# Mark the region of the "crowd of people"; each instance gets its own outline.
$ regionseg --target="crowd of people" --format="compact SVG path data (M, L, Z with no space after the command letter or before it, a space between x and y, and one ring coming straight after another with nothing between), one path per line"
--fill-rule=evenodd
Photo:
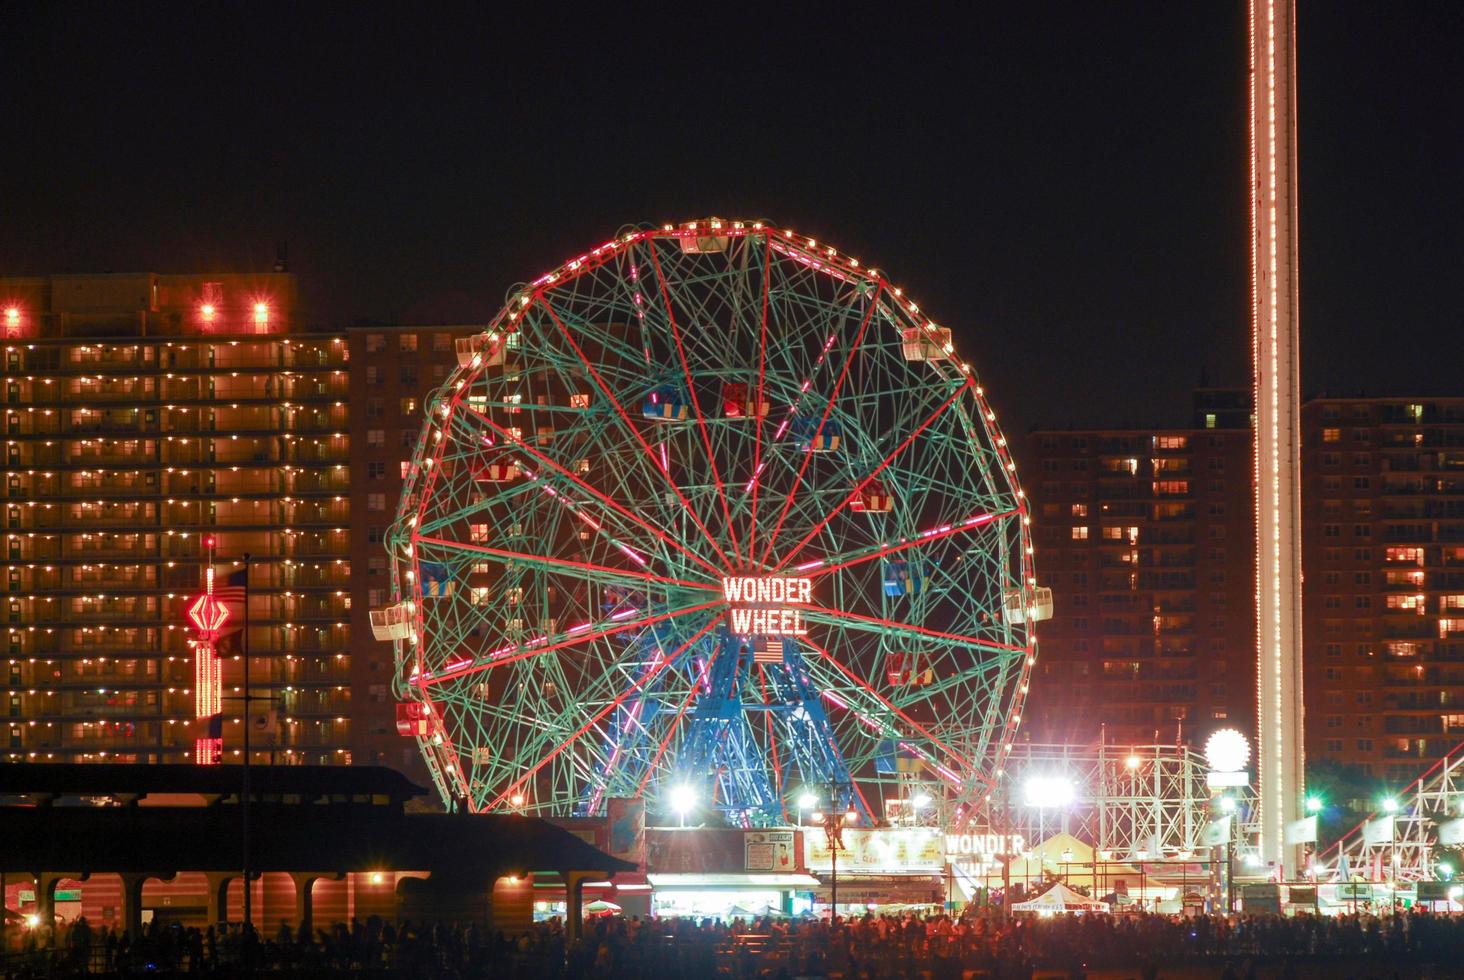
M108 929L94 930L81 918L58 933L50 950L36 943L5 958L4 977L94 973L123 975L184 973L238 975L246 964L256 971L303 977L355 973L408 977L611 978L731 977L962 978L1028 978L1038 969L1076 978L1100 968L1125 968L1155 978L1182 964L1209 966L1216 977L1254 977L1259 966L1286 977L1327 964L1347 964L1337 976L1405 976L1426 968L1454 976L1464 945L1464 918L1414 911L1396 915L1296 916L1161 915L1008 917L989 911L961 916L875 916L835 920L761 919L746 921L604 917L588 921L580 941L568 946L561 921L549 920L511 937L474 926L397 924L374 918L313 930L293 930L283 921L273 936L211 926L205 929L153 922L135 939Z

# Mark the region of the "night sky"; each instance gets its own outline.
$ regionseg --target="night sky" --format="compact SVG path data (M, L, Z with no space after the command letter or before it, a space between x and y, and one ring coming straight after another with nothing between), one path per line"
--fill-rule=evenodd
M943 324L981 373L1009 428L1183 421L1202 369L1216 385L1249 383L1245 8L1237 2L1071 4L831 5L788 10L724 4L495 4L459 17L433 5L271 5L5 4L0 15L0 274L269 268L283 240L312 322L485 322L511 287L633 223L710 216L764 218L828 241L885 270ZM1464 395L1464 115L1464 5L1310 1L1300 11L1302 345L1307 389Z

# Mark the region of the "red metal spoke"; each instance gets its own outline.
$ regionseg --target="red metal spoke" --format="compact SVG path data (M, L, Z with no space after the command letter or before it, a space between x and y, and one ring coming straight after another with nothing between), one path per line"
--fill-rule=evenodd
M650 532L660 540L676 549L715 575L720 576L724 571L692 551L683 543L603 493L549 457L541 453L476 409L463 405L459 409L469 412L518 449L529 454L539 463L551 469L591 495L598 501Z
M654 468L663 473L667 483L694 524L707 539L729 570L731 565L725 553L672 479L669 472L661 466L654 451L641 434L592 363L541 293L537 298L569 345L573 348L588 372L624 423L627 429L641 447Z
M723 482L716 463L715 454L699 401L691 371L674 313L669 291L659 260L657 249L653 243L649 249L659 288L663 298L669 323L682 367L697 423L707 455L707 460L725 519L729 538L738 566L743 562Z
M896 715L914 730L938 746L952 758L964 766L970 767L970 760L955 750L891 702L866 681L848 669L828 650L817 643L804 637L803 639L844 676L877 700L884 707Z
M857 497L861 491L881 473L892 464L895 458L917 438L949 407L958 399L965 386L959 387L898 445L881 462L878 466L859 483L849 495L814 526L807 533L774 568L774 572L781 570L845 507Z
M833 387L814 434L820 434L829 417L850 369L860 349L864 335L878 306L882 287L877 287L838 377ZM811 448L803 454L803 459L775 524L768 537L768 541L759 563L764 565L775 548L778 536L795 499L803 478L814 454Z
M418 537L418 544L440 546L460 551L563 568L602 573L623 577L705 591L717 591L718 587L712 584L662 576L651 573L615 568L577 560L553 558L545 556L496 548L484 545L451 541L434 537Z
M759 346L758 389L753 407L755 426L755 449L753 475L751 489L750 526L747 552L750 557L754 553L757 522L758 491L760 482L762 437L764 421L765 376L771 268L771 233L765 237L765 253Z
M878 559L932 542L941 540L964 532L981 528L995 521L1023 514L1020 510L1010 510L993 514L982 514L951 525L925 532L918 536L847 560L828 565L808 563L796 567L807 578L813 578Z
M572 734L515 781L486 806L486 811L495 809L516 790L522 787L530 778L614 710L630 695L640 690L683 653L689 647L717 625L724 616L718 615L710 620L705 626L647 672L645 676L633 683L588 719Z
M637 620L620 623L608 628L587 631L570 639L534 646L530 649L528 644L516 644L490 655L488 661L460 669L442 668L430 675L423 675L419 683L436 684L454 681L488 670L625 632L712 608L724 604L723 599L713 601L653 615Z
M945 640L971 646L1016 653L1026 653L1025 648L983 639L972 636L934 630L908 623L819 606L804 607L812 622L814 617L823 616L838 620L846 620L869 626L905 631L932 638Z

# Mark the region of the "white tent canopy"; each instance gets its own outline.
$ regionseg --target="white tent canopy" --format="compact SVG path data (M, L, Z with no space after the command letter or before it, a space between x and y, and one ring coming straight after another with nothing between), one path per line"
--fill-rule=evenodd
M1011 909L1015 912L1105 912L1110 909L1107 903L1086 897L1061 883L1056 883L1044 893L1029 901L1014 904Z

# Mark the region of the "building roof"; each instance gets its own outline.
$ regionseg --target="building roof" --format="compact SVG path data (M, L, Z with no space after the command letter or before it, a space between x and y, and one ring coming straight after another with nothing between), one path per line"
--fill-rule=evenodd
M63 796L88 797L109 796L136 799L159 794L195 794L218 797L237 795L242 789L242 765L199 766L174 764L142 766L129 764L61 764L13 763L0 765L0 796L26 796L47 799ZM250 770L251 796L293 795L308 803L332 796L385 796L397 803L428 792L393 769L366 766L253 766Z
M515 815L403 814L392 808L256 804L250 811L251 868L257 871L361 872L366 871L428 871L435 877L482 880L537 871L611 873L636 870L634 864L611 857L571 833L541 820ZM11 873L61 872L83 874L142 872L160 875L184 871L235 871L243 864L242 815L238 807L9 807L0 807L0 871Z

